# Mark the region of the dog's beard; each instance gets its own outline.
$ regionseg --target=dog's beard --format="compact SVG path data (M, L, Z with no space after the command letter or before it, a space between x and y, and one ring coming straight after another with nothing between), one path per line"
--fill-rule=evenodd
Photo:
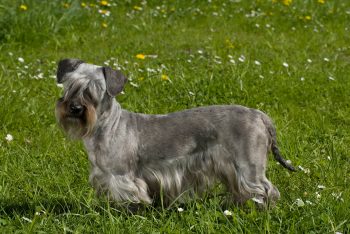
M80 117L74 117L69 115L66 109L65 104L61 103L58 103L56 107L56 117L58 121L59 124L67 134L67 135L73 139L79 139L84 138L90 136L93 132L97 117L96 113L96 109L91 105L86 105L85 108L83 115Z

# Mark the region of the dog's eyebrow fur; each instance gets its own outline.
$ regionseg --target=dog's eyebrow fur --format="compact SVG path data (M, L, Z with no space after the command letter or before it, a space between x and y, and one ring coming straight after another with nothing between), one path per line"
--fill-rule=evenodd
M57 82L59 83L63 83L64 81L64 79L63 79L66 74L67 73L72 72L77 69L80 64L85 63L81 60L77 59L62 59L64 60L60 60L58 64L57 77Z

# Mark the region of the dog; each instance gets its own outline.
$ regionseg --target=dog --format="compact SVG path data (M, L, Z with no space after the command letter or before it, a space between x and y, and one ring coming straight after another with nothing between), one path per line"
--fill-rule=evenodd
M270 118L261 111L237 105L218 105L195 108L163 115L149 115L130 112L121 108L115 97L122 91L127 79L119 70L86 63L78 59L64 59L58 62L57 82L64 85L64 94L56 103L56 115L59 124L70 137L83 140L91 165L89 181L99 195L105 195L111 200L118 203L149 204L160 198L167 204L175 201L184 194L204 194L215 182L220 182L226 187L230 201L236 204L244 204L249 198L264 205L276 202L281 197L278 190L265 176L269 151L272 151L275 159L284 167L292 171L296 170L281 155L277 146L276 131Z

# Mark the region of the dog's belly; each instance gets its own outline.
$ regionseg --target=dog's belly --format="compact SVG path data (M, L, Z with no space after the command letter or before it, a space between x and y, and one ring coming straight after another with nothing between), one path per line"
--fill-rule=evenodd
M149 158L149 160L141 162L138 166L138 170L136 173L137 177L141 178L146 182L151 197L158 197L162 192L165 196L165 199L169 199L172 200L181 195L192 194L193 192L200 194L213 184L216 180L215 174L216 166L213 162L215 157L219 162L221 157L228 159L229 157L226 150L220 145L214 145L205 150L201 150L187 154L186 156L185 154L169 157L157 158Z

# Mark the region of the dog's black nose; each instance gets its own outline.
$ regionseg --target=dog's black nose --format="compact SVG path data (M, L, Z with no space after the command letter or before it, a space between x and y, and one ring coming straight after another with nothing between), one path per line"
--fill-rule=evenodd
M69 111L72 115L79 116L83 113L84 109L84 107L82 105L74 103L71 103L69 106Z

